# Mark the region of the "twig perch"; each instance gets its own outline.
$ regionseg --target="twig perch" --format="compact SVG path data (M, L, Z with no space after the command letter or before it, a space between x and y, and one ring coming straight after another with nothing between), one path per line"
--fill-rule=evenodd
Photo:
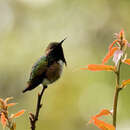
M36 109L36 113L35 114L31 113L30 114L29 118L30 120L31 130L35 130L36 126L36 123L38 120L40 109L42 107L41 100L45 90L47 87L48 86L43 86L43 88L40 94L38 93L37 105Z

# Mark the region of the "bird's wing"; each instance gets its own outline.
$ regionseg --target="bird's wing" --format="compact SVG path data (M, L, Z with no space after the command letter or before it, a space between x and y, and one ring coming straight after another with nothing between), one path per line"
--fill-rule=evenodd
M47 57L43 56L33 65L32 70L31 72L29 81L32 81L36 79L40 76L44 74L47 68L48 63L46 58Z

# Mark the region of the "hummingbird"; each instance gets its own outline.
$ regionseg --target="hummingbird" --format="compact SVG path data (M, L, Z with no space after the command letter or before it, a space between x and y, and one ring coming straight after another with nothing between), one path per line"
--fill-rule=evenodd
M65 39L59 42L53 42L49 44L45 51L45 55L43 56L33 65L28 82L27 81L27 86L23 91L23 93L27 91L29 91L35 88L39 85L42 84L44 88L45 87L46 87L50 84L54 82L60 78L63 68L64 64L67 65L66 59L65 59L63 50L62 45L62 43L65 41L66 37Z

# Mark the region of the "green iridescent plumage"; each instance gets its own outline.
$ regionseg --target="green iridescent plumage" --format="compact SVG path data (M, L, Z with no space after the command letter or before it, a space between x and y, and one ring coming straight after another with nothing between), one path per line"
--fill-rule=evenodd
M36 77L41 75L45 72L47 68L48 62L45 56L43 56L33 65L32 70L29 81L30 83L33 79L34 81Z
M47 70L48 65L48 61L46 57L47 56L43 56L33 65L32 70L30 76L30 77L27 83L28 83L27 88L26 88L22 91L25 92L29 90L31 90L36 87L44 81L42 80L46 77L45 74Z

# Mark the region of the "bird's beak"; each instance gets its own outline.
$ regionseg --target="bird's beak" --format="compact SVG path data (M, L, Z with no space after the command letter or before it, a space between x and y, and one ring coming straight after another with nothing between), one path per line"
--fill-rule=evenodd
M59 45L63 45L62 44L67 38L67 37L63 39L59 44Z

